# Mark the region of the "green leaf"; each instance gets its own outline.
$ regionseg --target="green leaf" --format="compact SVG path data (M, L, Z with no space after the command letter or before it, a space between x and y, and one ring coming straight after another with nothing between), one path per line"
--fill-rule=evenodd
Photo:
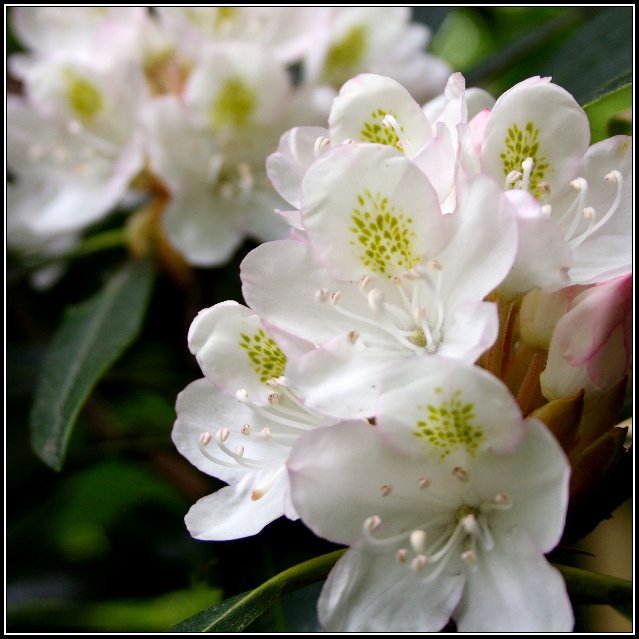
M326 578L330 570L346 549L342 549L312 559L297 565L277 575L254 590L234 596L218 605L202 611L171 628L171 632L241 632L271 606L278 598L287 593Z
M551 75L554 82L568 90L581 105L588 104L600 96L619 88L627 83L632 74L633 56L633 11L631 7L614 7L603 10L573 33L543 69L541 75Z
M40 372L33 406L30 415L31 441L34 451L47 465L58 471L62 468L70 435L78 414L94 385L138 334L150 294L154 272L151 264L144 261L134 261L124 265L98 294L82 303L69 308L51 343Z
M578 602L588 604L599 604L610 605L627 618L631 620L634 600L632 581L592 572L587 570L555 564L556 568L561 572L566 582L567 589L572 599Z

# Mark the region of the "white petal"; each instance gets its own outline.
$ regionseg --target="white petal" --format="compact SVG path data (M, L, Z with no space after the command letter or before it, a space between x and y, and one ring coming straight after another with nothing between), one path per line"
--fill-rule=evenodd
M306 171L316 159L315 144L319 138L328 136L328 130L320 127L296 127L286 132L281 138L277 151L269 156L266 161L266 168L267 174L276 190L289 204L299 209L301 205L300 198L300 191L302 179Z
M561 288L569 284L568 271L572 263L572 252L560 229L552 219L542 214L539 203L529 194L521 191L513 190L505 194L513 206L516 214L519 238L519 245L515 262L508 276L499 288L505 296L513 296L527 292L533 288L539 288L550 290Z
M531 176L530 192L542 200L547 199L539 182L547 182L552 197L556 197L568 190L570 181L576 177L579 164L588 147L590 132L588 120L584 112L569 93L546 79L530 78L507 91L496 102L489 119L485 133L482 162L483 170L502 184L510 171L522 171L521 163L528 157L533 157L534 165Z
M479 301L503 281L512 266L517 250L517 227L512 208L496 183L488 177L478 176L458 191L458 206L454 213L444 217L450 226L449 231L450 237L443 249L436 257L441 267L443 293L446 306L453 307L457 304L469 300Z
M237 212L229 202L219 197L215 197L205 185L200 184L189 190L186 189L173 195L162 219L167 236L170 242L190 265L206 267L220 265L226 262L241 243L242 236L238 223Z
M319 620L328 632L437 632L445 626L462 593L464 578L460 576L444 576L430 583L424 583L420 574L395 559L394 550L385 548L383 553L376 553L361 542L349 550L338 562L329 575L318 601Z
M512 450L523 437L523 424L520 410L511 394L502 382L484 370L458 360L433 355L404 362L388 370L382 380L382 391L378 400L377 424L380 431L405 452L415 454L420 451L451 463L463 465L489 448L502 451Z
M304 522L318 535L337 543L352 544L361 536L363 523L375 514L388 524L388 533L392 534L422 525L435 515L441 514L441 501L433 505L418 484L425 473L432 482L431 488L444 500L456 506L461 498L461 489L457 490L459 482L451 483L450 475L436 460L404 456L388 445L373 426L360 422L343 422L334 426L318 428L304 435L296 441L287 463L290 478L293 503ZM392 486L390 494L385 495L384 486Z
M269 379L283 376L286 358L254 312L231 300L200 311L190 327L188 338L191 351L196 355L198 362L206 376L233 397L239 389L244 389L252 402L265 403L272 390L265 384Z
M544 553L553 549L559 541L563 531L568 500L568 485L570 468L564 453L546 426L537 419L526 419L524 436L518 447L512 453L500 454L490 451L486 453L469 466L468 471L472 478L473 488L486 501L491 501L498 493L505 493L512 501L512 507L493 515L491 521L492 531L507 533L517 526L525 528L531 539Z
M371 417L374 413L376 396L381 372L393 360L386 356L378 354L373 349L361 348L351 342L347 336L341 336L301 357L290 360L287 369L287 377L293 390L303 399L305 404L325 414L343 418ZM410 357L408 350L404 356Z
M400 276L439 248L443 239L443 222L436 193L426 178L412 162L390 147L378 145L346 144L327 152L309 169L302 183L302 221L314 250L322 264L336 277L348 280L356 280L365 275L377 273L385 277Z
M457 623L458 631L463 633L476 632L534 632L571 632L575 620L562 575L547 562L541 551L534 546L523 530L498 536L495 548L490 552L480 554L476 570L468 570L466 586L460 603L453 616Z
M347 138L360 142L371 142L390 145L402 151L409 157L413 156L431 135L429 122L417 103L403 86L391 78L370 74L360 74L344 84L333 104L329 120L330 137L333 144L342 144ZM400 140L394 129L383 122L386 115L391 115L401 130L401 149L398 145Z
M251 500L252 490L265 478L254 473L255 477L247 476L241 484L221 488L216 492L199 500L191 508L185 518L185 522L192 536L197 539L219 541L237 539L257 534L268 524L284 514L284 499L287 488L286 475L282 475L264 496L258 500Z
M322 343L350 330L350 322L334 312L332 308L323 308L316 298L317 291L325 288L332 292L336 290L357 291L357 285L337 281L329 276L316 262L307 242L294 240L283 240L262 244L247 255L241 265L242 292L245 300L266 321L292 334L315 343Z

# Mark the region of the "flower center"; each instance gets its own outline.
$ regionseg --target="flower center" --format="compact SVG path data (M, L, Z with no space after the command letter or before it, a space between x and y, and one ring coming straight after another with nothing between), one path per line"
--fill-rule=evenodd
M229 127L236 129L242 129L249 123L257 107L257 97L255 93L241 78L232 77L225 80L211 107L210 114L211 123L214 129Z
M341 84L344 80L352 75L355 70L362 62L364 58L368 44L369 38L367 28L363 25L355 25L344 34L342 38L334 42L330 47L328 51L324 62L322 76L328 82L334 84Z
M321 303L330 302L330 306L336 313L354 320L354 327L349 333L352 343L359 342L368 348L399 352L411 352L415 354L436 353L444 337L445 311L441 291L441 265L434 260L425 265L420 265L391 280L394 286L386 295L381 288L375 287L372 276L363 276L358 291L366 298L369 314L350 310L341 290L332 292L327 289L321 289L316 292L316 299Z
M83 120L91 120L101 112L104 106L104 101L102 95L97 87L87 79L79 76L69 70L67 73L67 90L66 94L69 105L77 117Z
M458 565L471 567L477 562L477 552L490 552L494 547L494 541L490 528L491 519L500 511L510 510L513 504L511 498L504 493L497 493L492 499L479 502L477 506L464 501L456 506L452 497L449 501L441 495L429 495L430 482L422 477L415 485L425 495L431 507L435 507L441 512L418 526L395 534L384 535L384 530L393 530L392 521L386 521L377 515L367 518L363 525L363 534L367 542L374 546L392 548L399 563L406 564L417 572L423 573L423 579L430 581L436 579L452 561L456 563L452 570L458 570ZM459 481L468 482L468 474L462 468L456 468L452 473ZM392 486L384 484L381 488L381 495L390 500L394 494Z
M509 130L504 142L506 150L500 154L503 164L503 170L508 182L508 177L518 173L522 164L528 160L532 163L527 176L522 176L521 182L514 178L509 184L509 188L522 188L530 192L538 199L547 193L547 185L544 181L545 175L549 168L547 160L540 152L538 139L540 131L534 126L533 122L527 122L522 130L515 122Z

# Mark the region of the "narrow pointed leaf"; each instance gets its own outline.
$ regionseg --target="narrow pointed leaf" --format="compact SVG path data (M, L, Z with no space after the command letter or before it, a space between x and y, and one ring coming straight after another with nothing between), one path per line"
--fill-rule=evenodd
M297 565L277 575L254 590L230 598L220 604L204 610L189 618L172 628L170 632L240 632L246 628L283 595L312 583L325 579L332 567L346 549L342 549L320 556Z
M109 280L105 287L93 297L68 309L52 340L41 370L30 416L31 441L34 451L47 465L58 471L62 468L69 440L77 415L95 384L138 334L150 294L153 278L153 267L147 261L134 261L127 264Z

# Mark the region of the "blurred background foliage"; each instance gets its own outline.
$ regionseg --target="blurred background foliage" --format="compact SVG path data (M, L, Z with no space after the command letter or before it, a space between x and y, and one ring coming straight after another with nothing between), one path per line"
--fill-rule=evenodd
M186 286L176 283L168 274L158 273L140 335L99 382L80 413L62 472L56 473L42 463L30 449L28 418L41 362L66 307L92 296L127 257L123 247L77 257L54 287L41 293L29 288L25 263L9 255L6 285L6 577L7 629L11 632L89 632L164 631L202 609L259 585L283 569L335 548L312 535L302 524L282 519L270 525L257 537L231 542L207 543L191 539L182 520L191 503L221 485L193 468L175 450L170 440L176 394L201 374L185 343L188 327L199 310L227 299L241 300L238 263L253 246L247 242L225 268L195 271ZM468 86L484 86L496 96L522 79L534 75L550 75L585 105L598 96L594 91L610 80L627 85L632 79L633 7L595 8L569 7L415 7L414 18L429 25L434 31L430 49L466 75ZM256 631L319 631L314 608L321 584L315 584L286 596L248 629ZM587 108L595 141L613 134L631 132L632 89L630 85ZM631 575L631 541L624 539L618 561L609 557L610 544L604 545L603 562L596 570L628 579ZM577 630L628 630L631 625L613 612L613 618L591 619L578 610ZM94 232L122 227L124 212L116 212ZM609 525L617 520L631 526L631 507L626 503L622 514L605 524L604 536L610 539ZM580 546L588 552L600 553L587 538ZM8 32L8 54L20 46Z

